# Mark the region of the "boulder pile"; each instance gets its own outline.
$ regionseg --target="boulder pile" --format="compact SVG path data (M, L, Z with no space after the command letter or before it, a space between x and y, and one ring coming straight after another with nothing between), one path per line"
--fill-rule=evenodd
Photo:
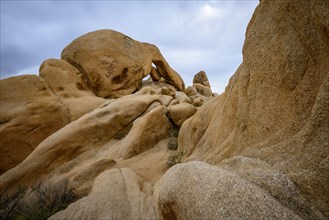
M182 79L168 64L156 46L136 41L125 35L111 30L101 30L89 33L76 39L63 50L61 59L48 59L41 64L39 76L27 75L0 80L0 136L0 181L1 219L21 218L31 213L37 217L39 211L51 219L329 219L329 15L329 2L324 0L311 1L305 0L261 0L248 26L243 51L243 62L230 80L225 92L219 96L212 92L206 73L202 70L194 76L193 85L186 87Z

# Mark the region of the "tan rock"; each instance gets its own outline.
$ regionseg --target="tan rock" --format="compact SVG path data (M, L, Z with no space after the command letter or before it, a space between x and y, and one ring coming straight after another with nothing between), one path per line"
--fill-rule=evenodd
M197 91L195 87L190 86L189 85L185 91L186 95L190 97L196 95L197 93Z
M175 100L176 98L179 102L180 103L191 103L191 100L184 92L176 91Z
M74 189L74 193L77 195L82 195L80 196L87 195L89 192L90 188L93 184L97 176L104 171L111 168L116 165L116 164L115 160L106 158L98 158L94 159L87 159L82 162L79 166L75 166L61 177L55 177L55 179L59 179L64 177L64 179L68 179L70 184L70 188Z
M169 138L168 138L159 142L154 146L148 150L126 160L116 160L116 164L113 168L130 168L140 176L144 181L149 182L153 185L162 177L169 167L168 166L167 161L169 156L169 152L168 148Z
M194 77L193 80L193 84L195 84L195 83L203 85L209 88L210 88L210 84L207 76L205 72L203 71L198 72Z
M151 72L150 75L152 80L155 81L159 81L161 79L161 75L160 74L156 68L152 66Z
M169 107L175 105L180 104L180 101L176 99L174 99L170 102Z
M200 162L190 162L186 164L178 164L169 169L168 171L158 183L159 193L159 213L166 219L251 219L256 217L262 219L301 219L291 211L283 206L259 187L243 179L232 172Z
M101 30L88 33L76 39L67 46L62 52L62 58L70 63L74 66L84 75L95 94L102 97L118 97L133 93L141 83L144 77L151 73L152 69L152 62L157 67L157 71L168 83L173 85L179 90L184 90L184 83L180 76L173 70L170 67L156 46L149 44L136 41L118 32L110 30Z
M169 105L173 99L173 97L168 95L163 95L159 97L162 105L165 106L169 106Z
M196 109L193 105L186 103L182 103L180 104L174 105L169 107L169 113L171 118L176 125L180 127L184 122L185 121L196 113Z
M170 87L163 87L161 90L161 94L166 95L173 96L171 97L175 98L176 93L175 89L174 89Z
M299 216L304 219L320 219L324 217L321 213L318 213L315 207L308 204L300 191L296 186L289 178L288 176L284 174L272 167L267 163L259 159L249 158L247 157L238 156L225 160L221 162L220 166L225 169L233 172L237 174L241 177L250 182L265 189L272 196L276 199L282 204L291 209L294 213L298 213Z
M136 175L133 171L127 168L121 169L112 169L104 172L96 178L96 179L91 192L88 196L83 198L72 204L64 210L52 216L48 219L81 219L155 219L157 215L155 207L155 202L152 196L152 186L148 183L142 184L140 177Z
M66 173L76 167L81 167L81 162L85 161L89 158L96 158L97 151L96 149L100 150L103 146L107 149L106 144L123 128L142 114L148 107L152 103L159 99L152 88L145 88L139 92L132 95L121 98L112 102L85 115L56 132L47 138L21 163L1 176L0 177L1 184L0 189L1 192L8 187L14 187L20 185L28 185L32 182L36 182L43 179L43 174L57 173L56 174Z
M202 160L212 164L218 164L222 161L236 156L242 156L260 159L269 164L276 170L287 175L300 191L306 202L308 207L316 207L314 211L309 210L309 218L315 215L324 218L329 218L329 191L327 186L329 182L329 168L328 164L329 150L329 97L329 71L329 46L328 35L323 30L328 29L329 18L326 12L329 7L327 1L319 1L315 2L301 1L277 0L279 1L261 1L255 12L247 29L246 38L243 50L243 62L230 80L224 94L205 103L191 119L184 123L180 130L178 150L183 151L187 150L187 160ZM290 199L288 193L285 198L281 197L276 198L283 204ZM292 210L303 209L297 204L297 208L287 204L286 206ZM300 211L295 213L301 216L306 215ZM278 187L280 183L274 182Z
M86 80L82 74L74 67L65 61L58 59L50 59L45 61L44 61L40 67L40 75L47 83L50 88L67 108L69 112L69 114L71 121L75 120L99 106L105 102L105 100L94 95L88 86Z
M148 113L142 117L139 118L134 121L133 126L127 137L124 138L121 143L118 144L118 148L120 151L120 158L127 159L139 154L151 148L155 145L162 140L166 139L169 130L172 126L169 120L166 116L167 108L163 106L159 106Z
M156 82L152 81L143 81L142 88L145 87L149 86L149 87L153 88L156 92L158 94L162 94L162 89L164 88L168 88L164 90L176 91L174 86L171 85L165 82L157 81Z
M19 165L0 176L0 192L13 191L20 185L27 185L36 182L69 180L69 187L77 194L84 197L53 217L60 219L109 219L113 218L126 219L254 219L329 219L329 213L329 91L329 66L328 15L329 1L262 0L248 26L243 53L243 62L231 79L223 94L210 100L199 94L189 97L178 92L169 105L171 110L198 98L206 101L193 116L184 122L179 130L177 151L173 151L177 146L176 135L170 135L174 128L167 130L166 107L161 106L164 102L161 98L161 88L167 84L162 76L158 82L144 82L138 86L138 92L116 100L109 100L100 107L72 122L46 139ZM205 161L213 166L201 162L175 163L194 160ZM162 75L164 71L158 62L157 72ZM168 170L168 161L172 163L173 167ZM166 130L170 138L164 139ZM175 160L171 160L174 155L179 155ZM74 86L67 86L74 91ZM158 139L157 134L163 135Z
M158 100L155 101L149 105L149 106L144 113L139 116L139 118L143 117L144 116L150 112L154 109L158 107L162 106L161 101L158 95ZM136 121L134 120L132 123L133 123Z
M67 107L61 103L59 99L51 90L43 79L34 75L24 75L0 80L0 119L1 123L0 132L0 152L1 156L0 165L0 174L14 167L27 157L43 140L56 131L68 124L70 120Z
M212 96L212 90L210 88L198 83L194 83L193 85L194 89L195 87L196 89L199 94L208 98L211 98Z
M199 107L203 105L205 101L203 101L205 100L200 97L197 97L193 99L193 103L192 103L195 107Z

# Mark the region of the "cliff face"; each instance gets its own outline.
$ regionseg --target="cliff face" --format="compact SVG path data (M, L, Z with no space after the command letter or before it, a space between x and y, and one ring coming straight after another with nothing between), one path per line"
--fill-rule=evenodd
M329 72L329 32L328 1L289 1L285 0L271 1L263 0L257 8L248 26L243 51L243 62L231 79L224 93L219 97L209 102L190 120L186 122L180 130L179 141L179 150L188 150L188 156L187 161L200 160L213 164L227 167L231 160L242 164L229 168L238 171L252 165L254 159L264 161L275 170L288 176L316 207L328 216L329 192L326 185L329 181L329 116L328 82ZM236 155L248 158L249 162L234 159Z
M184 89L184 83L176 72L172 70L155 46L138 42L117 32L106 30L90 33L79 38L63 50L62 59L45 61L40 67L40 77L25 76L29 81L36 80L46 88L19 98L28 103L33 94L42 104L55 102L55 117L64 119L34 142L35 149L24 161L1 175L0 191L2 195L14 193L20 185L32 187L24 200L38 208L41 200L35 199L37 192L32 184L38 181L54 188L67 183L66 187L80 198L65 209L53 215L51 219L220 219L256 218L277 219L329 219L329 98L329 2L325 0L274 0L261 0L248 26L243 51L243 62L231 79L224 93L217 97L212 93L205 73L201 72L195 77L193 86ZM9 81L19 87L23 79L18 77L1 81L1 109L8 116L0 131L6 134L6 144L15 137L19 142L27 136L16 136L9 123L15 123L20 112L8 111L13 102L8 97L17 98L12 90L7 85ZM139 50L143 51L138 62L129 56ZM16 152L14 147L0 143L7 153ZM116 45L108 50L101 39ZM153 80L141 81L146 74L150 74ZM48 123L47 110L43 108L42 115ZM29 128L29 123L19 120L20 124ZM96 49L89 52L89 45L97 45ZM11 166L3 162L4 171ZM8 209L3 209L0 214L8 214ZM151 66L152 61L158 68Z

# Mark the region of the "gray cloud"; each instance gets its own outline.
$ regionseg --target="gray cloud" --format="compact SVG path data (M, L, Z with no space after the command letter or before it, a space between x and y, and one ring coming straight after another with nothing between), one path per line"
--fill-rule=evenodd
M1 1L1 61L0 72L2 78L26 71L36 71L43 60L50 58L59 58L62 49L78 36L99 29L113 29L121 32L137 40L152 43L158 46L170 65L180 73L186 82L190 85L194 74L202 69L206 71L215 91L222 91L229 78L235 71L242 60L242 48L245 30L258 1Z

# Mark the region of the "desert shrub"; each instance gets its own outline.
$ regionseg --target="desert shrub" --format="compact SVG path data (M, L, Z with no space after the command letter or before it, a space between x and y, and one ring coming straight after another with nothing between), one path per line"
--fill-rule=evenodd
M19 186L17 191L15 193L10 196L5 192L2 193L0 197L0 219L6 220L9 219L17 219L16 216L17 215L19 214L20 210L19 202L24 196L27 190L27 187L23 187Z
M172 151L177 150L178 144L178 138L174 137L170 137L168 141L167 148Z
M179 127L175 125L173 125L173 126L170 130L169 128L168 135L170 137L176 137L177 139L179 132Z
M171 167L176 164L179 163L181 163L182 158L186 153L186 151L177 151L179 152L174 152L170 154L167 161L167 165L170 167Z
M167 146L168 149L172 151L175 150L177 150L178 144L178 139L179 127L178 127L174 125L173 128L169 129L168 134L169 138Z
M7 196L1 197L1 219L8 220L12 219L27 220L39 220L46 219L61 210L65 209L70 203L74 202L77 198L69 188L68 185L68 181L64 181L63 183L54 185L55 184L44 184L38 183L31 187L31 191L29 195L33 194L36 198L36 203L31 205L27 205L24 199L27 195L25 191L19 190L13 195L9 197Z

